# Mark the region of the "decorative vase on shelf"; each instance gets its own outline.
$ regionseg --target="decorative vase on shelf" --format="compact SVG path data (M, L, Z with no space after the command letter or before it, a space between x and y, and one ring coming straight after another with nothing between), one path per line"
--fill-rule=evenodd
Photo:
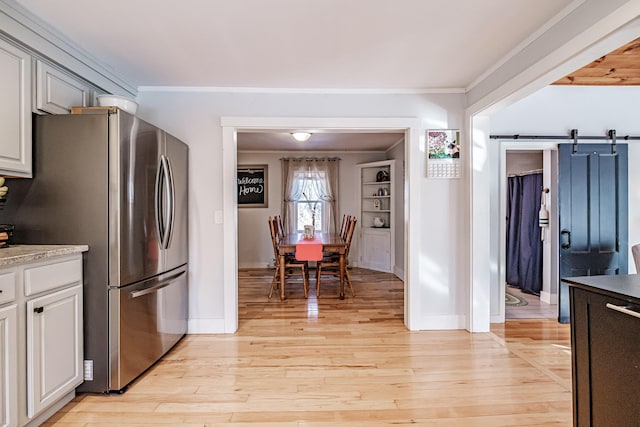
M384 225L384 221L382 218L378 217L374 217L373 222L374 227L379 228L383 227Z

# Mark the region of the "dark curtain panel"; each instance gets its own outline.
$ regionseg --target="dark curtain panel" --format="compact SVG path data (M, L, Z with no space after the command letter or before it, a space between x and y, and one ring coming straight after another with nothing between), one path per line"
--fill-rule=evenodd
M541 205L542 173L528 175L508 177L506 252L506 280L509 285L521 288L525 292L539 295L542 285L542 245L540 228L538 224L538 215Z

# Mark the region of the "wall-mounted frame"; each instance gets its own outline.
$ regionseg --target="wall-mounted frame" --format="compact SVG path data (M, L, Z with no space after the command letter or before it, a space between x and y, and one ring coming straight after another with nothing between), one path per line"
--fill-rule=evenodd
M434 129L426 131L427 153L427 173L429 178L460 178L460 130L452 129Z
M268 165L237 165L237 204L239 208L268 208Z

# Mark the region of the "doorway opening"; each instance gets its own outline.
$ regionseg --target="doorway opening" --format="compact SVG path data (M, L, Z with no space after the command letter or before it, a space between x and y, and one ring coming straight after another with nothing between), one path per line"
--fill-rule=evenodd
M500 242L501 250L498 287L500 292L499 318L494 320L502 323L505 319L546 318L557 318L558 285L557 218L557 147L555 143L537 143L525 144L521 142L501 141L502 165L500 179Z
M343 301L343 308L357 316L357 312L365 302L380 307L380 294L388 292L378 288L378 283L385 282L395 289L388 299L403 308L403 292L397 291L404 278L404 190L405 131L337 130L316 130L305 144L296 143L291 135L293 129L278 129L260 130L237 130L236 161L239 176L257 176L246 174L256 169L260 170L259 178L264 186L264 199L257 206L253 203L245 205L238 195L237 229L238 294L240 326L256 312L253 308L256 303L272 305L262 307L266 310L275 310L283 305L277 292L268 300L275 265L274 246L267 228L268 217L283 217L283 231L287 234L304 231L304 224L311 224L310 216L297 205L314 206L315 233L340 231L343 215L355 216L357 220L348 258L349 281L356 290L357 300L351 300L351 286L346 286L347 301ZM388 196L385 208L391 210L390 200L396 213L394 224L387 224L389 230L393 227L390 241L395 251L385 247L390 256L389 264L392 268L381 273L394 273L396 277L369 270L360 259L361 238L363 221L358 195L360 188L360 165L387 161L398 165L398 170L389 181L392 187L394 197ZM307 266L308 282L308 297L303 297L301 273L298 268L294 276L287 280L285 307L298 306L298 320L326 317L322 310L335 310L339 279L330 275L322 277L322 297L318 298L316 261L310 261ZM329 203L314 197L315 191L325 191L330 185L336 202L329 208ZM322 179L327 174L332 178L323 184L309 185L308 179ZM288 171L293 183L287 184L284 174ZM293 210L282 202L286 199L293 203ZM319 170L329 163L336 165L330 169ZM378 247L375 242L368 245L369 249ZM393 316L402 322L402 316ZM253 307L247 307L247 300Z
M405 210L400 235L404 237L403 244L404 254L409 254L418 242L408 238L411 227L410 218L418 216L415 212L412 216L410 211L416 208L409 202L411 189L410 182L412 175L419 176L419 168L413 164L419 157L414 151L419 150L420 122L416 119L397 118L379 119L372 119L266 118L222 118L223 136L223 152L224 200L223 222L234 225L225 227L224 239L225 327L225 332L236 332L238 325L238 273L237 240L238 231L236 189L236 169L238 164L237 139L238 132L259 130L266 131L303 128L321 132L386 132L390 131L399 132L404 135L404 161L406 169L403 192L405 203ZM417 276L417 266L410 262L409 256L405 255L403 260L404 268L403 300L404 325L410 329L418 322L416 305L420 298L411 298L413 278Z

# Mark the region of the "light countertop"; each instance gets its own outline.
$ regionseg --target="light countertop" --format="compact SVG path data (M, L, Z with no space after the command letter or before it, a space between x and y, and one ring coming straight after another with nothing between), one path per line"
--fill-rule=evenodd
M54 257L79 253L88 251L88 245L11 245L5 248L0 248L0 267L4 267L12 265L43 260Z

